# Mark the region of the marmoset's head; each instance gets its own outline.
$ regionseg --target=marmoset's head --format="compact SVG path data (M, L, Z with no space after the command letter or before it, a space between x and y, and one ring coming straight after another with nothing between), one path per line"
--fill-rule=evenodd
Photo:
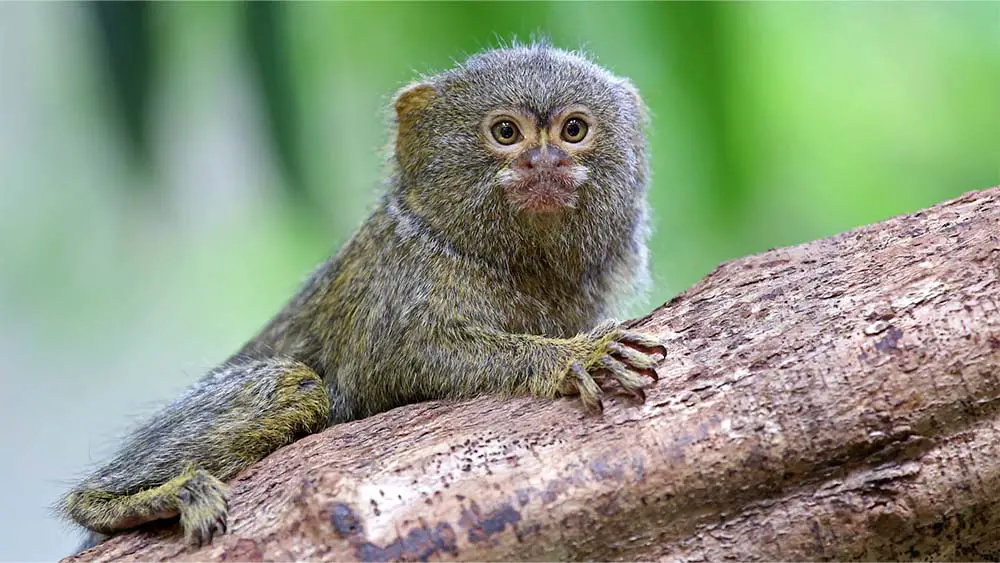
M631 203L644 198L646 175L643 105L635 88L626 80L615 76L580 55L542 44L492 50L473 56L458 67L407 86L397 94L394 105L397 125L395 154L401 186L407 202L419 215L484 212L485 216L537 217L594 213L594 208L632 207Z

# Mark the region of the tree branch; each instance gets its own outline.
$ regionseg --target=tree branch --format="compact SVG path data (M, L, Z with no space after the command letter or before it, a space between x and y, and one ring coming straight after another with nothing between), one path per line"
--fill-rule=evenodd
M611 400L603 416L586 415L575 401L483 398L458 404L422 403L332 428L279 451L234 480L230 532L200 550L184 547L174 524L119 536L74 559L80 561L131 559L252 560L460 559L464 560L641 559L995 559L1000 557L1000 188L992 188L919 212L822 240L731 261L635 325L665 336L670 353L644 406Z

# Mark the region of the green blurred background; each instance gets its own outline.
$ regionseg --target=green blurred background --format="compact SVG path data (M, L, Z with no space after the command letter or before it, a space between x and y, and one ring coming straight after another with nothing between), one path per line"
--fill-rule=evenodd
M445 69L453 60L514 37L545 34L562 47L587 49L602 64L634 81L653 111L654 291L645 308L658 305L726 259L825 236L1000 183L1000 3L895 3L497 4L85 4L3 3L0 8L0 367L4 382L0 401L4 524L0 529L0 560L48 560L69 553L78 539L46 510L71 478L109 454L117 436L239 346L281 306L309 270L348 237L371 205L384 165L386 104L393 91L419 73Z

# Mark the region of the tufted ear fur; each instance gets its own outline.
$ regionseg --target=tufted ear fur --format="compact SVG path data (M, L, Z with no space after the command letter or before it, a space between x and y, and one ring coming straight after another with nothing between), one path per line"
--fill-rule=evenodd
M415 116L422 110L427 107L430 103L437 95L437 91L432 85L422 82L416 82L408 85L398 91L395 96L394 101L394 105L397 121L401 123L405 122Z
M438 95L437 89L428 83L416 82L408 85L397 92L393 102L397 127L395 147L397 159L401 165L405 168L416 163L419 159L420 144L413 132L413 129L418 121L421 114Z

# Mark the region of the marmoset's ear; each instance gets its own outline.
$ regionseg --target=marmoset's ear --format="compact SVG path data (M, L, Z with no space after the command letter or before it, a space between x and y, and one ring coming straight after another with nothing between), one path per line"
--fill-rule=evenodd
M437 90L432 85L422 82L416 82L408 85L398 91L394 98L394 105L397 122L400 129L411 126L413 122L437 95Z
M424 111L438 95L437 89L428 83L416 82L408 85L397 92L393 103L395 111L396 124L395 151L399 164L406 170L418 165L421 160L420 151L424 144L417 140L419 136L414 134L414 129Z

